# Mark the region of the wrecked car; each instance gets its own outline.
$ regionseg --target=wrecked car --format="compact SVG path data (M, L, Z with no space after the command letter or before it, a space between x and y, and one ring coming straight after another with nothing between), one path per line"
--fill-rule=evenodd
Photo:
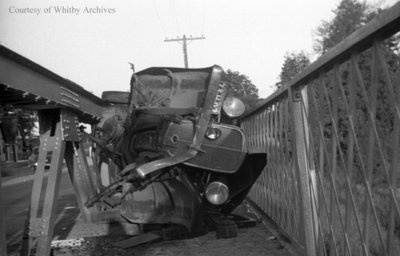
M155 67L132 74L129 92L109 91L103 93L102 98L113 105L103 113L103 118L96 128L98 136L97 161L101 169L108 168L110 178L103 186L103 190L86 203L89 208L99 201L112 202L113 207L119 207L122 216L130 222L141 224L165 224L182 226L190 234L201 233L204 229L207 218L210 214L228 216L244 199L265 165L266 158L264 154L250 154L246 148L246 139L241 128L235 125L237 119L244 113L245 107L240 99L229 96L226 85L221 81L223 69L217 65L208 68L190 69Z

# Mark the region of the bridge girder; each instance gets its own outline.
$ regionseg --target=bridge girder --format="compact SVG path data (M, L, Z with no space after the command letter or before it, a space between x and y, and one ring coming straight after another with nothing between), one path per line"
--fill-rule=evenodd
M81 122L92 123L99 121L104 107L108 105L106 102L89 92L77 84L60 76L11 50L1 45L0 46L0 104L4 105L9 104L18 107L33 109L45 109L64 108L76 112Z

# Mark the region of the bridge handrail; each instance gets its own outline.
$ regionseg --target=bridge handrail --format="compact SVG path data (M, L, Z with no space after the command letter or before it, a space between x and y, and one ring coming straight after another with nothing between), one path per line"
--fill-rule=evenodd
M249 199L282 229L300 249L303 255L380 255L391 256L400 250L400 239L397 234L400 229L400 175L398 167L400 160L400 69L399 37L395 37L397 50L389 49L385 40L400 32L400 2L384 11L373 20L352 34L326 53L270 96L257 108L240 120L250 153L267 152L267 165L249 193Z

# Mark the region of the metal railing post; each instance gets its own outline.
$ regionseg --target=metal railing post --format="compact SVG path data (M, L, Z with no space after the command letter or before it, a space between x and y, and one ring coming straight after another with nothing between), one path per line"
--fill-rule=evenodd
M300 226L303 237L303 243L306 256L316 256L315 237L315 225L316 225L314 212L315 208L312 203L311 189L310 178L311 173L308 159L309 147L309 131L307 119L307 113L308 109L306 87L298 88L289 88L289 98L292 108L293 139L294 147L294 155L293 155L295 164L298 189L300 196L301 217Z
M6 236L5 237L6 231L6 227L5 223L4 210L3 200L2 183L2 171L0 166L0 255L8 256L7 255Z

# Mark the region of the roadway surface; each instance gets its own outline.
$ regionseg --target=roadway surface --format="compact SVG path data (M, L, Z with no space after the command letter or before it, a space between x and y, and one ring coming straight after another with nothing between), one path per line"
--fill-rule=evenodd
M152 255L191 255L195 256L216 255L227 255L231 256L240 255L266 255L289 256L290 247L284 242L277 240L275 236L260 223L255 227L238 229L238 237L227 239L216 239L215 230L203 236L190 239L158 242L141 245L131 248L123 249L112 244L127 238L117 235L86 238L65 241L67 232L73 228L79 218L79 212L67 172L63 170L57 209L58 214L55 229L53 241L58 241L53 254L66 256L75 255L139 255L143 256ZM28 211L34 171L21 164L3 168L2 190L4 201L8 255L19 255L20 246L22 239L22 233Z

